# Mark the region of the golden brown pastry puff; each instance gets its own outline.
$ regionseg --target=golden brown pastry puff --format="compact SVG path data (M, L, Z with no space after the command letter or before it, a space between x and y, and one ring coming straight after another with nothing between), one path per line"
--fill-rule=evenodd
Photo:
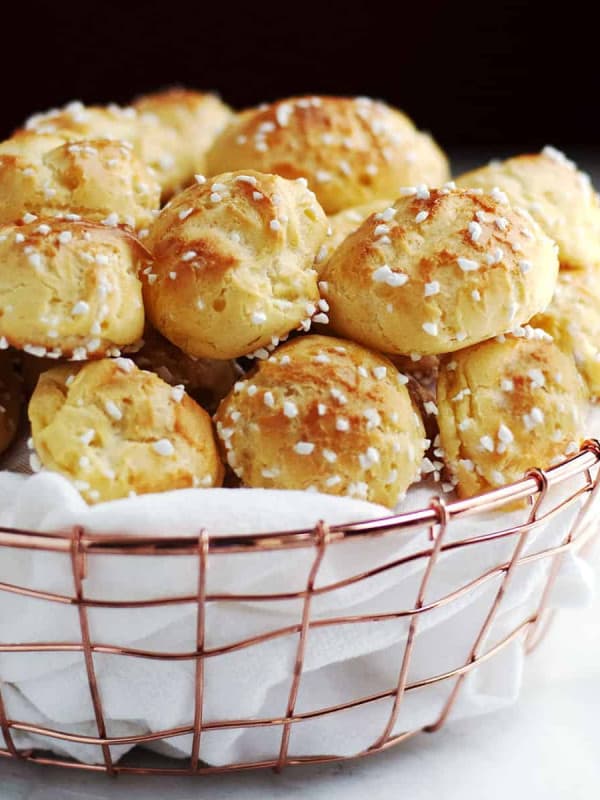
M573 360L547 339L534 335L529 338L509 336L479 344L441 358L437 399L441 443L449 469L458 481L457 490L463 498L518 480L529 468L546 466L578 451L583 432L585 390Z
M387 359L354 343L331 337L308 335L284 344L267 360L260 362L248 379L239 382L221 404L216 416L217 430L226 460L245 486L290 489L311 489L338 495L348 495L393 507L419 473L425 447L423 422L416 411L406 386L407 380Z
M597 401L600 397L600 276L589 270L564 270L560 272L556 289L552 302L546 311L533 318L532 325L542 328L553 337L556 344L565 352L574 357L577 367L587 386L591 399Z
M188 396L182 388L172 387L152 373L139 370L129 358L103 359L83 365L65 365L43 373L28 405L34 446L42 465L71 479L87 501L92 503L136 494L165 491L180 488L221 486L224 470L219 458L209 415Z
M14 132L10 138L0 142L0 156L8 155L18 157L28 161L39 161L46 153L59 147L67 142L76 140L76 136L63 131L59 134L49 133L41 133L34 130L21 129Z
M230 359L272 346L299 326L309 327L312 316L319 317L319 292L313 262L327 231L327 218L306 183L253 172L226 173L201 184L197 183L178 195L164 208L153 227L148 243L154 255L154 266L144 274L144 297L149 318L155 328L191 357Z
M460 176L457 180L459 186L480 188L487 192L496 187L507 194L512 204L527 209L545 232L558 244L561 268L584 268L600 266L600 202L588 176L577 169L575 164L554 148L546 147L541 153L514 157L501 162L493 162L489 165Z
M440 185L449 178L447 158L428 134L418 132L410 119L401 112L381 102L365 98L354 98L306 96L286 99L241 112L215 141L207 156L209 174L245 169L277 174L290 179L305 177L326 212L332 215L343 209L368 203L380 198L396 197L401 186L421 182Z
M394 202L389 199L379 199L364 205L345 209L329 217L329 232L317 254L315 266L318 272L322 272L327 260L344 240L359 227L366 218L375 212L382 211Z
M170 193L180 190L192 182L195 174L204 174L206 170L206 153L213 141L233 116L232 110L215 94L175 88L142 96L133 103L133 107L137 110L143 130L153 130L153 126L158 124L174 132L177 138L177 148L171 153L175 161L173 172L178 174L178 185L173 178Z
M141 283L137 275L150 259L136 238L120 228L79 221L59 220L41 216L25 224L0 226L0 337L13 346L36 356L67 357L83 360L117 352L122 347L136 342L142 335L144 323Z
M22 130L51 135L68 137L70 140L92 138L106 138L116 140L130 140L137 116L135 109L120 107L114 104L107 106L86 106L78 100L67 103L63 108L56 108L43 112L34 113L25 122L24 127L16 132L20 134Z
M534 314L547 308L557 283L558 263L555 246L526 211L513 210L502 193L479 194L451 188L431 189L423 185L406 188L394 205L369 217L329 258L321 275L320 289L328 303L331 330L386 353L432 355L453 351L494 336L528 322Z
M118 106L113 104L108 106L85 106L77 100L68 104L63 108L35 114L26 121L25 126L26 130L62 137L72 141L80 139L103 138L129 142L133 145L134 151L146 166L153 169L165 196L169 196L180 186L182 178L180 166L176 156L179 145L179 137L173 128L163 125L157 117L153 118L149 115L142 119L135 108Z
M17 221L24 215L82 217L88 220L100 222L107 220L112 224L125 224L134 229L147 229L152 223L160 205L160 188L154 174L135 156L129 143L98 139L64 143L40 154L35 153L45 145L34 144L29 136L30 151L22 154L0 153L0 224ZM48 136L39 135L45 143Z

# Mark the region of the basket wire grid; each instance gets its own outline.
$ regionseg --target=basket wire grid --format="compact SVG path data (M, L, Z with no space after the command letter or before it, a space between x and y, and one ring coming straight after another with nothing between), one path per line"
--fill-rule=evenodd
M470 499L449 503L435 497L427 508L372 521L330 527L320 522L313 530L253 535L211 537L202 529L197 536L165 537L133 537L129 535L92 535L79 528L63 533L46 533L0 528L0 547L69 553L74 587L73 595L53 594L18 585L0 582L0 590L50 603L66 604L77 608L80 642L0 643L0 653L82 653L98 735L84 736L44 727L8 717L0 686L0 725L5 745L0 756L47 764L116 774L125 773L202 774L263 767L279 770L289 765L343 760L346 756L326 754L295 757L289 753L291 728L304 721L333 714L387 698L393 702L382 732L369 747L351 757L363 756L385 750L418 733L436 731L447 721L468 674L521 636L528 652L541 640L550 615L547 606L563 553L589 545L598 529L590 513L600 486L600 442L588 439L576 456L549 470L533 469L519 482ZM398 666L397 681L389 690L337 705L300 713L296 708L310 629L326 625L356 624L403 617L409 620L408 634ZM195 661L193 724L141 735L109 737L94 662L94 653L151 659ZM207 721L203 718L205 660L229 649L251 647L279 635L297 635L296 650L285 714L275 718L254 718ZM500 584L465 662L452 670L410 683L407 679L421 615L460 597L494 576L501 576ZM86 598L85 590L87 559L90 554L133 555L194 555L197 560L197 593L193 596L167 596L154 599L121 601ZM88 609L95 607L126 609L191 602L196 608L195 650L184 653L165 653L96 643L91 639ZM208 593L206 577L212 558L224 558L227 554L287 549L313 548L314 554L303 591L256 595ZM313 597L370 578L379 571L416 558L425 561L414 606L388 613L316 618L311 615ZM362 573L323 587L314 585L326 551L333 544L354 538L396 535L417 527L428 528L430 547L392 564L379 565ZM264 602L297 599L303 604L298 624L249 638L228 647L206 647L206 607L210 602L251 601L258 598ZM483 541L514 537L515 545L510 558L434 602L426 603L426 594L439 554L450 549L464 549ZM279 750L269 759L208 766L200 760L202 736L206 731L263 727L280 726ZM521 565L544 559L550 566L535 610L487 650L484 645L515 570ZM191 754L179 768L146 766L139 758L136 763L114 763L110 745L137 745L184 735L192 735ZM444 539L450 521L494 510L517 501L530 503L525 523L456 542ZM440 713L426 726L393 734L404 698L409 691L444 681L452 687ZM101 747L103 763L83 763L39 750L17 748L12 734L17 731L57 740ZM575 503L582 504L558 545L525 556L524 552L529 532ZM547 510L540 510L549 488L559 486L580 477L583 483Z

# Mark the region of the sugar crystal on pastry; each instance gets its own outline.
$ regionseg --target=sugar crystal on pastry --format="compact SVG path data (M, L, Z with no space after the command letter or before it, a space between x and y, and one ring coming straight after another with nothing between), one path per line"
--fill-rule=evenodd
M532 324L544 329L565 352L573 355L577 367L587 386L591 399L596 400L600 397L600 289L598 279L593 271L585 270L562 270L559 276L555 294L548 308L532 320Z
M144 314L138 270L149 257L136 239L123 230L81 221L74 222L46 218L24 225L6 225L0 227L0 303L13 309L12 313L0 313L0 335L15 347L36 356L71 357L80 360L105 355L119 355L119 348L136 342L143 332ZM49 232L39 232L39 223L46 221Z
M329 493L358 496L393 507L399 496L417 476L424 450L424 427L406 388L397 378L397 371L387 359L354 343L329 337L311 335L298 338L282 346L268 359L259 363L251 375L223 400L215 417L218 435L228 463L246 486L306 489L310 487Z
M47 150L31 141L35 135L31 133L27 138L27 146L14 148L10 140L0 144L0 223L33 222L36 216L79 218L111 224L124 223L135 229L144 229L151 225L160 201L160 188L153 174L123 142L100 139L78 142L67 142ZM43 144L48 138L40 135ZM43 224L39 232L45 232Z
M176 134L176 146L172 151L174 162L170 169L168 185L165 185L166 193L171 194L192 183L195 175L206 171L206 153L213 141L233 116L231 109L215 94L176 88L142 96L134 101L133 106L137 111L141 123L151 131L157 124Z
M213 96L197 93L171 94L167 92L139 99L136 107L121 107L115 104L104 106L85 106L81 103L69 104L63 108L33 115L25 122L25 130L65 138L71 141L94 138L107 138L127 143L143 163L152 169L161 186L163 197L167 198L193 180L194 169L202 164L200 150L205 149L211 137L210 132L211 126L216 122L215 133L229 114L228 110ZM199 146L197 166L191 153L192 144L188 141L182 153L182 142L183 128L187 125L187 133L194 127L205 111L207 124L206 135L200 138L204 143Z
M448 178L448 166L445 156L430 137L416 130L411 120L401 112L381 102L365 98L313 97L292 98L240 112L217 138L208 153L208 169L212 174L248 168L289 178L305 177L327 213L334 214L343 209L368 203L379 198L394 197L401 186L415 182L442 183Z
M152 373L140 370L134 366L124 371L115 360L104 359L81 366L65 365L45 372L40 378L29 405L29 415L36 454L45 468L59 472L72 480L89 503L126 497L133 491L137 494L198 486L220 486L224 470L219 458L209 415L188 396L174 397L171 386Z
M394 213L386 224L386 243L381 243L381 222L377 213L369 216L355 232L349 235L327 261L320 276L327 288L322 291L329 305L330 328L335 332L387 353L429 355L449 352L500 334L528 321L536 313L546 308L552 298L558 271L558 261L553 243L526 212L515 210L488 195L453 189L420 189L403 195L393 204ZM468 227L478 216L479 234L474 241ZM428 218L419 224L414 220L418 209L428 209ZM524 272L519 264L526 258L536 267ZM496 224L500 212L509 223L499 228ZM522 236L523 225L533 232L533 238Z
M572 358L560 350L555 344L544 339L508 336L501 342L490 340L452 354L453 368L449 370L450 356L441 358L437 396L438 420L445 461L458 483L457 488L460 495L466 497L520 479L528 469L549 464L555 459L566 457L571 441L580 442L583 436L585 390Z
M600 201L587 175L577 170L576 165L555 148L546 147L538 154L521 155L490 164L457 177L458 186L479 188L508 200L514 206L527 210L540 226L558 245L561 266L565 268L579 268L596 267L600 265ZM526 227L524 236L530 235Z
M148 243L153 252L152 280L144 279L144 293L148 315L154 326L166 337L190 356L223 359L249 355L265 359L271 350L294 329L309 330L312 316L325 323L328 316L317 307L320 299L313 263L315 255L326 234L327 220L314 195L301 182L246 171L221 175L210 184L196 184L175 197L163 210L154 225ZM212 190L217 182L221 188L219 202L214 202ZM255 185L260 187L262 198L258 202L253 197Z

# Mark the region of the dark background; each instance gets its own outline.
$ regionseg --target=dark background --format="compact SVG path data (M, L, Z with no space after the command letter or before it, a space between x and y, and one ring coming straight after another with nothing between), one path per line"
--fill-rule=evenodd
M87 103L116 101L124 103L138 93L174 84L217 90L236 108L295 93L365 94L383 98L407 111L421 128L430 129L442 144L454 150L476 146L486 153L502 155L518 147L538 147L548 142L566 149L595 148L598 140L598 91L600 87L596 28L581 4L562 4L558 12L548 3L503 0L460 3L440 0L387 3L365 2L330 3L286 2L197 1L193 6L174 0L142 4L121 2L59 2L47 3L25 2L12 21L2 18L0 132L4 137L29 114L77 98Z

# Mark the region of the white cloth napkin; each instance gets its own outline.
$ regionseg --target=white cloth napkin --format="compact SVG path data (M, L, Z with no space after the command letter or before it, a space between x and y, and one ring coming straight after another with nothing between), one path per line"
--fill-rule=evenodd
M308 527L321 518L331 523L381 516L385 510L368 504L326 496L253 490L194 490L108 503L88 509L68 482L58 476L44 473L30 478L0 475L1 525L60 531L81 523L88 531L191 534L204 527L213 534ZM408 628L407 617L378 622L320 627L310 630L296 711L303 713L391 689L395 684ZM109 736L131 735L191 724L193 716L194 662L168 662L96 654L95 663ZM10 717L70 732L96 734L83 659L79 653L0 654L2 691ZM297 641L296 633L206 659L204 721L259 717L280 717L285 711ZM422 616L408 682L437 675L463 663L499 586L499 575L458 599ZM96 555L89 557L86 595L104 599L144 599L172 594L194 595L198 562L189 556L143 557ZM195 645L195 607L186 604L158 608L89 610L94 642L163 651L191 651ZM292 592L302 590L315 553L311 548L281 552L210 556L207 577L208 593ZM314 597L312 618L392 612L413 606L425 561L420 558L335 591ZM326 752L348 756L372 743L383 729L392 705L391 698L294 725L289 749L294 756ZM0 592L0 642L80 641L78 620L75 608ZM206 647L220 647L263 632L293 625L301 618L301 600L208 604ZM427 530L330 545L318 575L317 586L324 586L428 548ZM498 657L481 666L467 679L454 715L463 716L491 710L514 700L519 690L523 648L517 640ZM0 554L0 581L52 592L73 594L69 556L4 548ZM451 550L441 555L426 601L442 597L510 557L515 537L472 546L471 551ZM201 758L213 764L272 757L277 751L281 728L213 730L203 734ZM533 610L548 564L536 560L516 574L487 641L492 645ZM398 731L433 722L452 686L446 682L407 692L397 725ZM579 559L571 556L556 587L555 603L585 602L589 577ZM18 746L38 745L86 760L101 760L100 749L16 734ZM573 511L531 534L527 550L532 553L560 542ZM482 531L481 519L449 527L448 539L467 538ZM172 738L161 751L180 756L189 754L191 736ZM512 512L501 519L505 526L521 520L524 512ZM129 746L112 747L114 759L125 753ZM487 519L490 532L499 520Z
M185 490L87 506L67 480L50 472L28 477L0 471L0 526L62 532L80 524L89 532L138 535L241 534L312 527L320 520L335 524L380 517L390 512L373 504L325 495L264 490ZM420 616L408 680L409 685L466 664L470 650L502 582L502 574L475 581L510 558L518 540L512 536L441 552L424 601L429 604L474 581L471 589ZM310 628L295 713L306 714L395 688L410 624L408 615L376 621L323 625ZM371 577L313 596L312 620L399 612L413 608L427 559L416 555L432 547L427 528L330 544L315 580L318 589L373 570ZM194 660L163 661L95 653L94 662L109 737L144 734L194 723ZM236 648L205 658L203 722L285 716L299 634L293 631L249 647ZM0 653L0 689L10 718L63 731L93 736L97 734L83 657L80 653ZM107 600L139 600L196 594L199 562L194 556L144 556L90 555L84 584L86 597ZM131 609L91 608L89 614L93 643L165 652L194 651L196 632L196 605L185 604ZM210 555L206 577L208 594L292 593L304 589L315 554L314 547L279 551ZM289 755L351 755L373 744L384 729L394 701L390 696L329 715L308 717L292 725ZM260 634L298 625L302 614L302 600L266 601L209 602L206 614L206 648L222 648ZM0 643L81 641L76 608L0 591ZM492 711L516 700L520 688L524 654L523 636L518 636L501 653L468 673L452 715L454 719ZM0 581L54 593L74 594L69 555L0 548ZM211 765L274 758L283 730L279 726L215 729L202 734L200 758ZM482 648L491 648L536 610L551 560L539 559L517 568ZM398 733L436 721L456 679L407 691L393 732ZM581 605L589 602L594 577L578 555L564 557L550 603L555 607ZM527 509L453 521L445 534L447 542L465 540L524 522ZM578 503L529 533L523 554L538 553L561 542L579 507ZM14 732L17 747L39 747L91 762L102 762L101 748ZM181 758L190 754L192 735L183 735L150 746L163 753ZM429 487L412 489L405 507L426 507L432 494ZM122 756L131 745L111 746L113 760ZM560 493L553 490L544 507L554 505Z

